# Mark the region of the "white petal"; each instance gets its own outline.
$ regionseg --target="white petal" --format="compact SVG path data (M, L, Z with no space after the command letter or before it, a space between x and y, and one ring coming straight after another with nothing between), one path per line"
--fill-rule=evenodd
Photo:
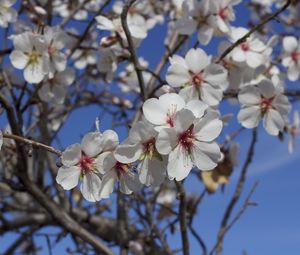
M293 36L287 36L283 38L283 47L286 52L292 52L298 48L298 43L297 39Z
M168 69L166 77L166 80L169 85L173 87L179 87L189 82L190 78L189 72L188 71L184 66L177 64L172 64Z
M95 18L98 24L97 27L100 29L114 31L115 29L115 27L112 21L107 18L103 16L99 16L95 17Z
M140 182L148 186L152 185L154 186L158 186L164 181L166 174L166 166L165 161L154 158L150 160L148 156L146 156L144 160L138 165L139 177Z
M66 150L62 153L61 160L63 165L68 167L76 165L79 161L81 157L81 146L78 144L73 144L66 148Z
M203 83L200 87L200 91L201 99L206 103L211 106L215 106L219 104L219 103L222 99L223 95L223 92L221 88L216 88L206 83Z
M191 48L187 53L185 57L185 60L189 69L190 70L194 73L196 74L199 73L206 67L210 64L210 58L202 49L198 48L199 49L195 49Z
M261 118L261 110L259 106L250 106L248 107L243 107L239 112L237 117L239 122L245 127L248 128L252 128L257 127L259 122Z
M217 163L221 156L221 154L219 146L215 143L210 143L200 142L196 141L195 143L194 141L194 145L191 150L193 163L201 170L210 170L216 167Z
M246 55L244 51L239 47L236 47L232 52L232 59L236 62L240 62L238 63L246 61Z
M193 113L196 118L200 118L204 115L205 111L208 107L209 106L205 103L199 100L192 100L188 102L185 108L193 112Z
M32 83L38 83L42 81L44 77L43 67L42 64L44 63L38 62L40 63L33 64L29 64L24 70L24 77L27 82Z
M119 145L116 149L114 153L114 155L117 160L118 161L122 163L132 163L138 160L141 156L143 152L143 148L142 144L138 143L139 144L125 144Z
M287 76L290 81L297 81L299 79L300 73L300 69L297 65L293 65L288 69Z
M238 95L238 99L241 104L248 105L255 105L259 104L261 100L261 96L259 91L257 87L255 86L250 85L243 88L242 89L239 93Z
M178 181L180 181L187 177L187 176L190 172L193 166L190 156L187 150L184 150L181 146L177 146L169 155L167 170L169 178L174 180L174 178Z
M212 141L218 137L221 132L223 125L223 123L219 118L218 114L214 112L208 112L203 118L198 120L195 122L194 131L197 140L202 141L208 142Z
M124 174L123 175L120 179L123 179L125 183L125 186L129 188L128 189L134 192L136 192L140 191L143 186L139 179L138 175L129 171ZM126 194L128 194L127 192Z
M165 155L169 154L172 149L176 146L177 142L177 138L176 131L172 128L165 128L160 131L156 141L156 148L159 153L163 155Z
M93 173L86 173L83 178L80 189L82 194L85 199L91 202L95 202L100 200L99 190L100 190L101 185L101 181L100 177Z
M187 109L182 109L176 113L174 121L174 129L176 130L177 134L181 133L185 131L192 125L194 120L195 120L195 116L194 116L193 112Z
M161 125L165 124L166 118L166 113L162 108L160 103L158 99L152 98L147 100L146 100L144 104L143 105L143 112L146 119L150 122L155 125Z
M224 87L224 83L227 83L227 70L222 66L218 64L211 64L205 69L204 74L204 78L207 83L214 85L216 85Z
M202 25L199 30L198 35L198 41L203 45L207 45L211 40L213 36L214 30L211 26L206 25Z
M118 135L115 131L111 130L107 130L102 133L101 142L99 146L99 147L101 150L102 151L110 151L114 150L117 146L119 142Z
M99 192L99 197L102 198L109 198L110 194L113 192L114 188L114 186L118 178L114 170L109 170L111 171L107 171L103 177L102 180L101 186Z
M248 67L255 68L256 68L263 64L264 64L265 60L266 60L263 54L251 51L247 51L246 54L246 63L250 66Z
M27 64L29 59L27 55L25 55L22 51L16 50L15 50L10 54L10 60L13 66L18 69L24 69Z
M275 96L272 103L273 107L276 108L276 109L280 114L284 116L284 115L288 115L291 109L291 105L288 99L285 95L280 94L280 95Z
M89 132L91 133L87 133L83 138L81 143L81 147L85 154L91 157L95 157L97 155L101 152L101 148L100 146L102 142L102 136L100 132Z
M279 131L282 131L284 127L284 121L282 117L279 112L273 109L269 109L269 110L264 116L263 120L263 124L268 133L272 135L278 135Z
M79 167L74 166L68 167L64 167L64 166L59 168L56 178L56 182L62 186L65 190L69 190L74 188L78 183L80 176L81 172Z
M275 87L273 83L269 80L265 79L263 80L257 85L259 89L261 94L266 98L270 98L274 97L276 90L275 92Z

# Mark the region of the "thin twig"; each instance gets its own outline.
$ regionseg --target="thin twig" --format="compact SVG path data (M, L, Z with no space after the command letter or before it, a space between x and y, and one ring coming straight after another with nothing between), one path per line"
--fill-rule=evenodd
M179 195L180 202L179 207L179 218L181 233L182 245L182 249L183 255L189 255L189 242L187 228L187 222L186 213L187 207L186 196L184 188L182 183L175 181L175 182Z
M139 63L139 61L136 53L135 48L133 41L127 22L127 15L130 8L136 1L137 0L129 0L124 6L121 15L121 20L122 26L126 36L128 43L128 51L129 49L131 55L131 59L135 69L139 83L139 84L141 95L142 100L145 101L147 97L146 98L145 91L145 84L144 79L142 73L142 69Z
M53 147L46 145L30 139L16 135L12 134L9 134L3 133L3 137L5 138L12 139L16 141L19 141L30 145L34 147L37 147L42 148L48 151L57 155L57 156L61 156L62 154L62 152L53 148Z

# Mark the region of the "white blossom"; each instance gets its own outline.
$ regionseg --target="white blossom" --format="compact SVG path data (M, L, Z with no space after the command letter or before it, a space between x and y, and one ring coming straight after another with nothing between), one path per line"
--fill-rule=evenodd
M170 59L171 65L168 69L166 79L169 85L176 87L185 87L180 91L180 95L187 101L194 99L200 99L210 106L214 106L218 105L222 98L223 92L227 87L227 71L222 65L211 63L211 57L206 54L202 49L198 48L199 49L190 49L184 59L180 56L176 55Z
M65 32L61 30L57 27L54 28L50 27L46 27L44 30L44 39L47 45L48 49L47 48L49 59L49 75L51 79L56 71L61 72L65 70L67 62L67 58L65 54L61 51L66 45L68 41L68 38Z
M249 128L253 128L258 126L260 120L263 119L263 123L264 127L269 134L274 135L278 135L279 131L283 131L285 125L285 121L290 110L291 106L288 100L288 98L275 88L274 84L269 80L266 79L259 82L256 86L252 85L247 86L241 89L238 95L238 99L241 105L241 109L238 115L238 120L244 127Z
M196 117L201 117L204 113L204 112L208 107L206 104L199 100L191 100L186 104L182 97L175 93L168 93L170 94L165 94L161 96L157 99L153 98L146 100L143 106L143 112L145 117L148 121L154 125L156 130L159 131L164 128L172 128L174 125L174 120L176 113L180 110L184 108L188 109L192 111Z
M3 134L1 130L0 131L0 150L1 150L3 143Z
M298 80L300 75L300 45L299 41L297 41L296 37L291 36L287 36L283 38L283 46L284 52L283 56L282 61L283 66L287 68L287 76L289 80L294 81Z
M174 120L174 127L161 130L157 139L156 146L159 153L163 155L168 155L168 161L167 172L170 179L175 179L178 181L182 180L187 177L187 176L194 166L202 170L210 170L216 167L221 155L220 149L218 145L214 140L218 137L222 129L222 122L219 118L219 115L215 112L210 111L199 118L195 118L194 114L189 109L182 109L176 113Z
M156 151L155 145L157 134L152 125L148 123L140 121L133 126L129 132L129 136L124 143L117 147L114 155L117 160L122 163L133 163L138 161L137 170L139 174L139 179L142 184L149 186L151 185L156 186L160 185L163 181L165 177L166 167L166 163L161 155Z
M16 10L14 8L10 8L15 4L16 0L0 0L0 27L2 27L6 28L8 25L8 23L16 22L18 14Z
M136 192L140 190L143 185L140 183L138 175L129 168L131 168L130 164L125 164L120 162L116 160L113 153L109 153L105 158L103 162L103 175L101 187L99 193L100 198L109 198L110 194L113 192L115 184L119 181L119 188L122 193L127 194L131 194L133 191Z
M115 148L118 143L118 136L113 130L107 130L102 134L99 132L92 132L85 135L82 140L81 144L75 144L68 147L62 154L61 159L63 166L59 168L56 180L65 190L70 190L77 186L79 179L81 180L80 190L85 199L89 201L99 201L100 199L99 191L101 186L101 181L100 174L104 172L103 167L103 159Z
M257 38L252 34L246 40L246 41L241 43L236 47L232 51L232 58L235 62L240 63L246 63L250 68L256 68L260 66L269 62L269 57L270 53L269 43L272 43L272 41L266 44ZM230 35L230 39L232 43L234 43L244 36L248 31L247 29L242 27L232 28L232 31Z
M45 75L47 75L49 71L49 63L47 53L48 51L47 46L41 35L30 33L32 32L25 32L18 35L14 35L12 38L15 49L10 55L10 59L13 66L18 69L24 69L24 77L27 82L32 83L38 83L42 81Z

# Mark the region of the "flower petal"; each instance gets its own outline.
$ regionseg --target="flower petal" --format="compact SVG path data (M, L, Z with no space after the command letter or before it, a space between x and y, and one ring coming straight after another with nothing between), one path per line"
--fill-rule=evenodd
M78 183L80 176L81 172L79 167L75 166L67 167L65 167L64 166L59 168L56 178L56 182L62 186L65 190L69 190L74 188Z
M81 146L78 144L73 144L66 148L66 150L62 153L61 160L63 165L68 167L76 165L79 161L81 157Z

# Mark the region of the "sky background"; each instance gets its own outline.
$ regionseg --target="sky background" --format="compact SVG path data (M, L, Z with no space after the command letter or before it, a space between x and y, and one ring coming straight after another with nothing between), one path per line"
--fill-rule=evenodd
M289 154L287 148L287 138L283 143L276 137L271 136L260 126L258 130L258 140L255 151L253 163L249 167L247 180L242 197L237 207L239 209L245 197L249 192L253 184L258 180L259 184L252 199L259 204L255 207L249 207L242 217L225 237L224 255L231 255L242 254L243 250L247 251L249 255L264 255L268 254L277 255L300 255L300 159L299 155L300 149L300 141L297 143L293 154ZM244 130L236 140L240 143L239 164L230 180L231 185L227 185L224 194L219 190L213 195L206 196L194 221L195 227L209 247L213 246L216 240L216 235L222 216L235 188L236 183L251 140L251 130ZM77 111L70 116L66 124L59 134L63 147L79 142L82 136L93 129L95 118L100 115L99 107L91 106ZM154 67L159 60L161 55L164 51L163 40L165 33L165 26L159 26L150 32L148 37L138 50L138 54L150 62L150 67ZM237 18L235 25L245 26L249 16L249 11L246 6L247 1L243 1L236 9ZM204 188L195 177L190 175L185 182L188 193L200 194ZM8 234L0 238L0 255L14 240L16 235ZM71 243L68 235L64 240L54 247L53 254L64 254L65 248ZM233 106L226 103L220 109L222 114L234 112L235 116L239 109L238 105ZM200 247L190 234L190 245L191 255L199 254ZM219 39L214 39L210 46L203 48L209 53L216 53L216 47L219 43ZM47 254L46 241L45 237L37 237L42 249L41 254ZM170 237L171 246L175 248L180 246L179 232L175 237ZM231 131L236 130L239 126L234 116L226 130ZM107 117L101 123L101 131L110 128L110 121ZM0 127L3 128L6 123L5 115L0 115ZM120 141L126 137L126 133L119 130ZM279 25L272 22L276 32L281 29ZM290 88L296 88L296 83L289 84ZM49 232L56 230L48 227ZM294 109L300 109L298 104Z

